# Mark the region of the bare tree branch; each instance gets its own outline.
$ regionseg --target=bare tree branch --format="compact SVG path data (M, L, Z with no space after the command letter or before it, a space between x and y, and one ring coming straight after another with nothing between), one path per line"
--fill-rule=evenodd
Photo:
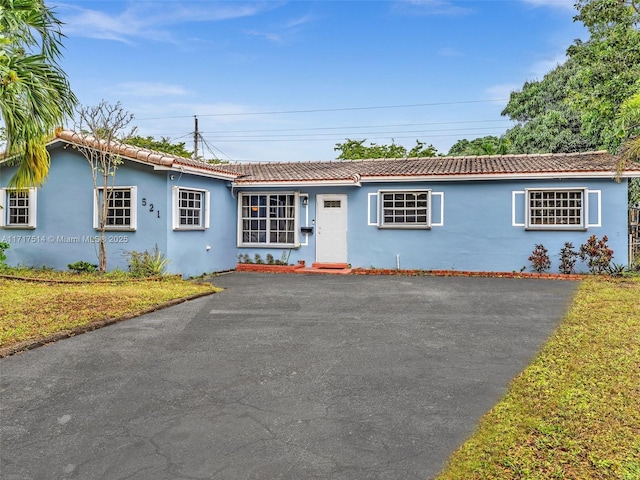
M94 107L80 106L76 109L78 116L74 127L79 134L74 146L85 158L91 168L95 196L98 207L98 230L100 235L98 256L100 273L106 271L107 255L105 233L107 226L109 207L113 197L115 183L116 171L122 163L122 158L120 154L127 139L135 134L136 127L128 127L135 117L124 110L119 102L114 105L109 104L104 100Z

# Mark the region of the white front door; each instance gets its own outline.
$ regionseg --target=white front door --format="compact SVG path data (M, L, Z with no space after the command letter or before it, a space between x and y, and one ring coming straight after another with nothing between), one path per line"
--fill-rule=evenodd
M326 194L316 195L316 227L317 231L316 244L316 262L323 263L347 263L347 195L343 194L338 194L332 195Z

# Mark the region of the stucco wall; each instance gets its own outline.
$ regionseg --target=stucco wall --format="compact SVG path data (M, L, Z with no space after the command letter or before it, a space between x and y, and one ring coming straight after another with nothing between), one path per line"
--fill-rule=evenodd
M106 232L108 269L127 269L128 254L132 251L151 251L156 247L170 259L168 271L189 276L232 268L235 264L235 239L229 236L228 227L235 203L224 181L213 179L177 174L165 171L154 171L151 166L126 161L117 170L115 186L136 186L136 204L137 226L136 231L110 231ZM11 246L6 252L8 264L35 267L45 266L66 271L68 264L81 260L98 264L97 232L93 227L93 184L90 167L84 158L75 150L58 146L51 150L51 168L45 184L37 189L37 229L0 228L0 240L7 241ZM174 185L208 189L211 193L211 221L209 229L201 231L174 231L172 227L172 208L171 189ZM0 169L0 187L5 187L16 169L4 167Z
M166 209L171 212L172 194L172 187L181 187L208 190L210 197L209 213L210 227L205 230L174 230L171 219L166 223L167 252L170 260L169 270L175 273L180 273L185 276L197 276L202 274L227 270L235 268L236 263L235 232L235 215L236 201L231 195L231 190L224 181L198 176L175 173L169 175L164 194L166 201Z
M300 225L315 225L316 195L331 193L348 193L348 261L353 267L380 268L422 269L488 271L519 271L524 267L530 272L529 256L535 245L541 243L548 249L552 263L551 271L558 271L560 250L566 242L572 242L576 250L591 235L608 236L608 243L615 253L614 263L626 264L628 247L627 228L627 186L624 180L620 183L608 180L494 181L389 183L365 184L361 187L300 188L300 193L309 195L309 206L300 206ZM591 226L585 230L527 230L522 226L513 226L515 214L516 224L524 220L524 206L523 197L514 198L513 192L520 192L527 188L547 188L579 187L589 188L589 223L594 224L600 220L601 226ZM383 229L371 224L376 222L376 195L378 190L428 189L432 190L433 224L432 229ZM253 257L257 253L264 259L268 253L278 260L284 252L291 264L303 259L308 264L315 261L317 230L307 237L300 235L301 246L296 249L260 248L240 248L239 252ZM579 262L576 267L578 271L587 271L587 266ZM264 189L254 188L246 191L264 191Z
M280 188L231 188L227 181L180 172L155 170L150 166L127 161L120 167L116 176L116 185L137 187L137 230L132 232L108 232L108 269L127 269L127 252L150 250L157 246L170 260L169 271L189 277L234 268L240 254L254 258L258 253L264 261L269 254L278 260L283 257L294 264L302 260L309 264L315 261L318 235L316 217L317 195L346 194L348 206L347 258L352 267L488 271L509 271L531 270L528 258L536 244L542 244L548 249L552 262L551 271L558 271L560 251L565 242L572 242L576 250L591 235L607 235L617 263L626 264L628 247L627 224L627 182L616 183L611 179L505 181L465 181L365 183L361 186ZM8 264L67 269L67 264L80 260L97 263L96 231L93 227L93 187L89 165L75 150L58 147L53 149L49 178L37 193L37 229L0 229L0 240L12 244L6 252ZM308 198L308 205L299 204L298 246L292 248L274 248L238 247L238 195L242 192L279 192L295 192ZM587 188L590 192L588 213L590 226L585 230L527 230L521 224L524 220L524 194L514 194L528 188ZM430 229L411 229L379 228L376 224L378 191L383 190L406 190L431 189L432 225ZM175 231L172 222L172 190L175 186L207 190L210 195L210 226L207 230ZM0 166L0 187L6 186L16 169ZM314 226L314 234L306 235L299 231L300 226ZM586 271L586 265L578 263L577 271Z

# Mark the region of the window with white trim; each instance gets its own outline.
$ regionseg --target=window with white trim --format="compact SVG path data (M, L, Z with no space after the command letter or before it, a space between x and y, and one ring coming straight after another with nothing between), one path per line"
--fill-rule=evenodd
M209 192L205 190L192 189L177 187L173 187L173 229L198 230L209 228Z
M383 228L430 228L430 190L418 190L414 191L379 191L380 221L379 227Z
M297 195L293 193L242 193L239 197L239 225L238 229L239 245L246 246L252 245L261 246L295 246L297 242L297 227L298 223L297 204Z
M36 188L22 189L0 189L0 227L9 228L36 229L36 216L37 194Z
M581 229L586 228L585 215L586 196L584 187L577 189L526 189L526 227L533 229Z
M105 226L106 230L119 231L130 231L135 230L137 226L136 209L136 186L130 187L116 187L108 188L106 197L107 207L105 222ZM100 229L100 210L102 202L105 197L105 192L103 188L97 188L94 200L94 229Z

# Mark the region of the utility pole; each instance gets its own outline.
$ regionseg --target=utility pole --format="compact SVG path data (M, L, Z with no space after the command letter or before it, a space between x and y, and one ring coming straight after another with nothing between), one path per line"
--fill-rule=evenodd
M198 121L197 116L194 115L194 128L195 126L194 133L194 152L193 156L194 160L198 160L198 137L199 139Z

